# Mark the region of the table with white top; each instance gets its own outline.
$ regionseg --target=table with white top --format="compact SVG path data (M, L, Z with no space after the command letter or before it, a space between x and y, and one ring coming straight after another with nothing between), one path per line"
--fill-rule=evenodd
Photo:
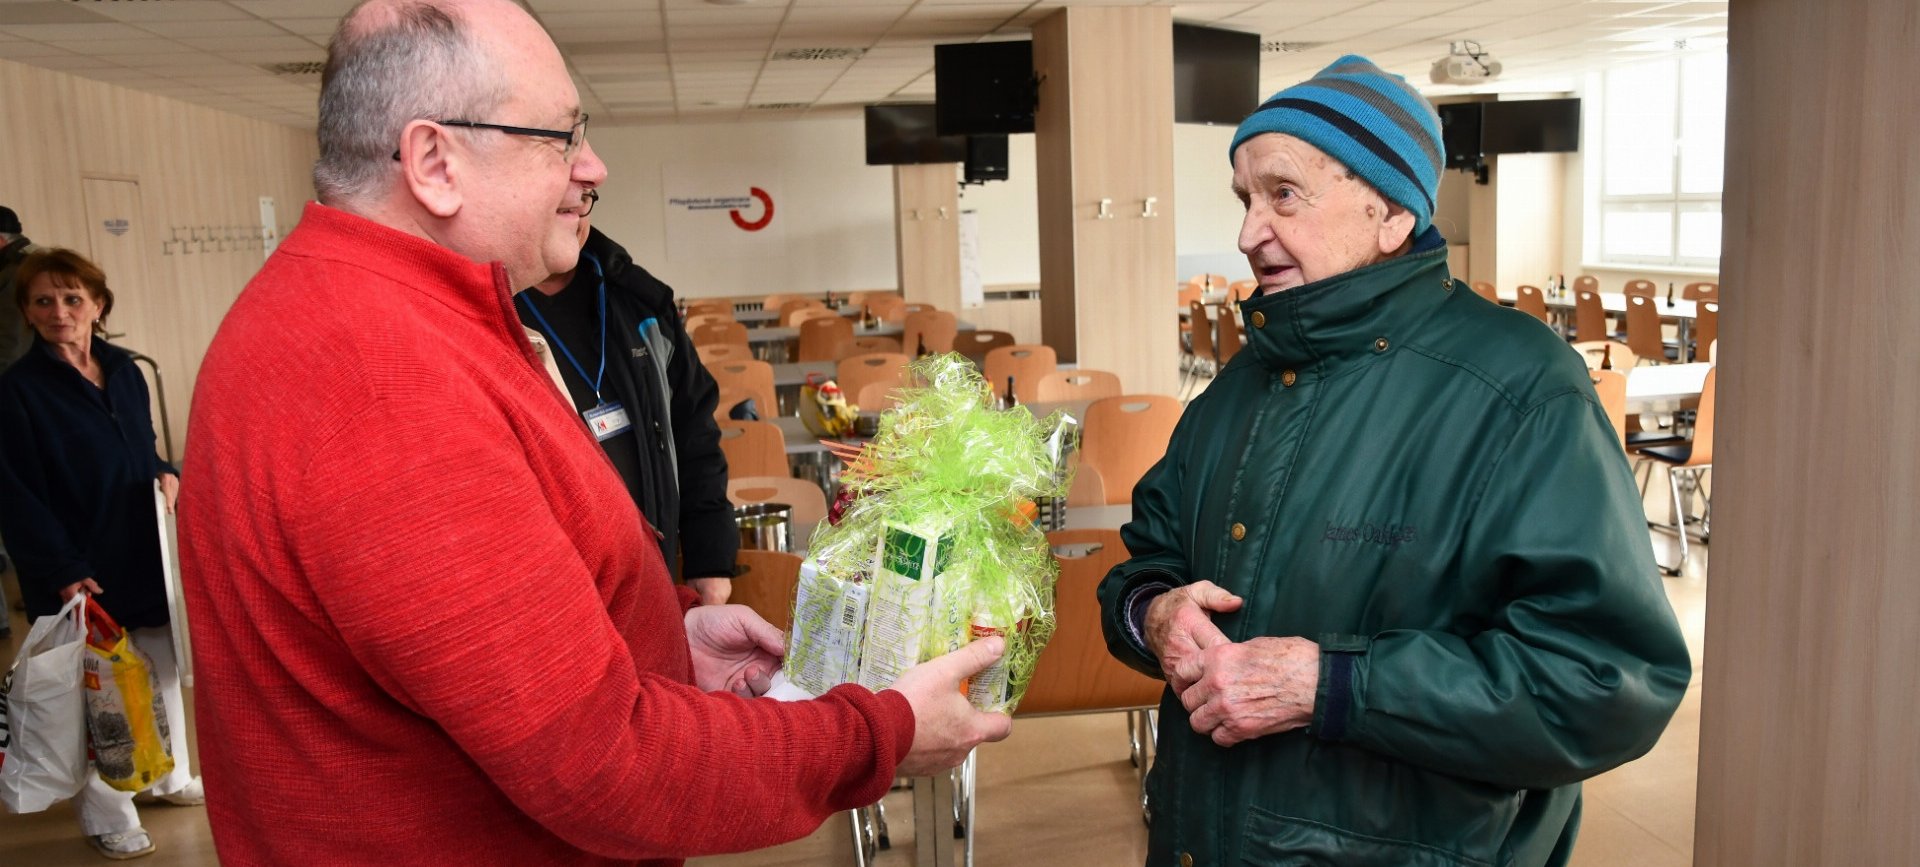
M1673 408L1685 400L1699 397L1703 390L1707 373L1715 366L1711 361L1681 364L1656 364L1636 366L1627 372L1626 401L1628 413L1644 413Z

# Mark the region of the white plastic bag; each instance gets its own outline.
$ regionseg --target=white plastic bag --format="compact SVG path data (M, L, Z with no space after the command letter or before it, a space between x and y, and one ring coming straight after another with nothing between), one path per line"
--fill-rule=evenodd
M36 619L11 669L0 683L0 803L11 813L37 812L76 794L87 783L88 767L85 701L82 686L82 661L85 650L85 627L81 612L87 595L77 593L58 614Z

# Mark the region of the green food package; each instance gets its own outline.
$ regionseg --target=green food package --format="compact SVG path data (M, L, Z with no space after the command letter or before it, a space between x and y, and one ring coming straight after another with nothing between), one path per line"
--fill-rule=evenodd
M926 386L903 391L898 406L881 417L879 432L841 478L854 495L836 522L818 527L800 580L784 672L789 682L814 695L847 681L883 690L910 667L992 634L1007 638L1007 654L967 684L972 701L984 710L1011 711L1018 703L1053 627L1055 564L1043 532L1032 523L1035 499L1063 497L1068 481L1065 463L1078 423L1060 414L1039 422L1023 407L995 410L987 384L964 357L947 355L922 359L910 369Z

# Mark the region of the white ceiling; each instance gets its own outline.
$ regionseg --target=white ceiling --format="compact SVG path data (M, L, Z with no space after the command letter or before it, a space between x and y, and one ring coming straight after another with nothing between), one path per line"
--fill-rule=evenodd
M866 103L933 99L933 44L1028 37L1032 24L1062 6L1135 4L1139 0L753 0L730 6L702 0L522 0L550 31L571 65L586 106L597 124L778 118L851 112ZM1243 2L1151 0L1147 5L1171 5L1175 20L1262 34L1269 43L1306 43L1262 54L1262 96L1300 80L1343 53L1362 53L1437 95L1464 89L1427 86L1428 67L1455 40L1475 40L1506 66L1498 90L1566 90L1582 72L1676 50L1676 42L1695 48L1724 45L1728 2L1651 0L1248 0ZM270 64L319 63L338 18L355 0L0 0L0 58L81 76L276 122L312 128L319 74L279 75L262 68ZM784 59L793 49L838 49L830 59Z

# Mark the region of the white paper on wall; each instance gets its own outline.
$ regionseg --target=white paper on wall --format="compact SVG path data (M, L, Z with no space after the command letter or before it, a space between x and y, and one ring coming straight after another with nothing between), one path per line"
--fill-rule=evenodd
M984 305L984 287L982 278L979 219L977 211L969 209L961 211L959 227L960 265L960 305L964 308L978 308Z

